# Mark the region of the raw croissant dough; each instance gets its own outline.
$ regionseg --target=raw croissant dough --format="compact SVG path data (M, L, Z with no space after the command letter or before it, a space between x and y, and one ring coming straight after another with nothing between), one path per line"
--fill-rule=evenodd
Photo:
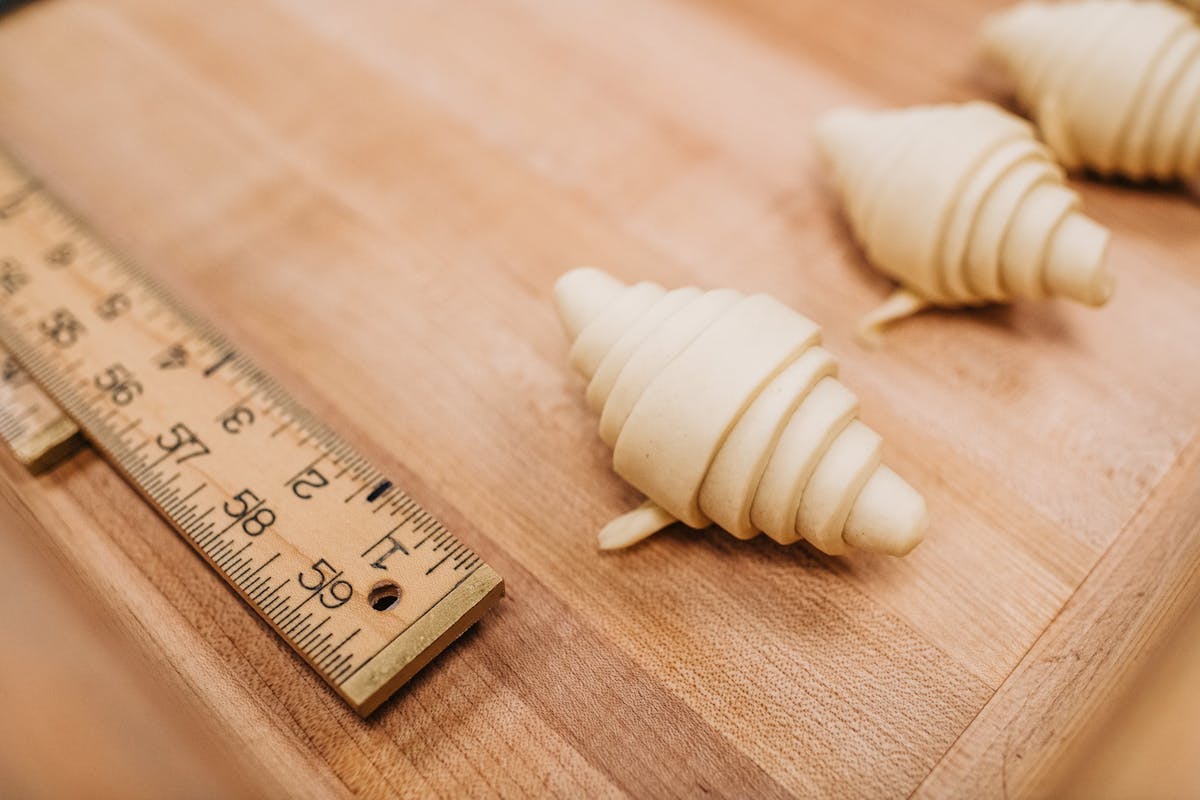
M836 110L825 115L818 121L817 140L833 169L851 228L873 264L904 287L864 321L864 333L930 305L953 307L1003 301L1016 297L1066 296L1090 305L1104 304L1111 294L1114 281L1105 264L1109 233L1080 212L1078 196L1063 184L1063 175L1027 122L988 103L974 102L961 105L924 106L894 111Z
M649 498L640 508L609 523L599 534L602 548L627 547L677 520L699 529L714 522L743 540L764 532L783 545L804 538L826 553L841 554L854 547L903 556L919 542L928 523L924 499L880 460L881 437L857 420L858 400L837 379L837 361L821 347L819 326L765 294L746 296L732 290L666 289L650 282L627 286L597 269L577 269L563 276L555 286L558 311L572 343L571 365L590 380L586 397L591 408L601 414L600 435L614 450L614 470Z
M1048 144L1067 168L1087 167L1104 175L1119 174L1136 180L1189 178L1200 174L1200 28L1193 15L1176 6L1155 0L1089 0L1060 4L1026 3L993 17L984 31L988 54L1007 67L1014 78L1018 100L1030 110Z

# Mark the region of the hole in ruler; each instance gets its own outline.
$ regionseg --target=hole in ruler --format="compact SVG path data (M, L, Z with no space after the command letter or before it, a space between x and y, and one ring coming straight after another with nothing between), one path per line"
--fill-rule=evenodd
M375 585L371 590L368 596L368 602L374 610L382 612L391 609L399 602L400 588L397 584L389 581L383 581Z

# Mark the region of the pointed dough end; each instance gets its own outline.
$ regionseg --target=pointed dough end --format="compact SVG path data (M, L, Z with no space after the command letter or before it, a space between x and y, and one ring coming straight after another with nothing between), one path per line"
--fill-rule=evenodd
M856 108L839 108L825 113L817 120L814 133L818 145L825 159L836 167L841 163L855 163L860 160L862 147L873 148L875 131L871 123L871 112Z
M603 550L612 550L625 548L637 543L672 524L679 521L652 501L646 500L637 508L608 522L598 534L599 547Z
M1039 2L1025 2L995 14L986 20L982 29L982 37L985 54L990 58L1001 61L1013 58L1012 48L1019 47L1029 31L1040 22L1039 18L1044 14L1045 6Z
M625 289L625 285L607 273L598 269L585 267L572 270L559 278L555 285L555 299L560 318L569 338L573 341L587 324Z
M1107 257L1110 234L1108 230L1079 212L1073 212L1066 217L1054 233L1047 256L1045 276L1046 288L1049 294L1070 298L1090 306L1104 305L1111 297L1115 287L1115 278L1108 266Z
M867 481L851 509L844 528L843 540L854 548L896 556L904 556L921 542L928 527L928 512L923 497L890 468L881 464Z

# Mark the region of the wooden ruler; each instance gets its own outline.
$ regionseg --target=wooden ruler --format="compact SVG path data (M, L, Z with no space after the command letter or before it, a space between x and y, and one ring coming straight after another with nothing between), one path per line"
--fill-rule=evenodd
M504 592L501 578L412 499L308 413L214 329L185 310L153 282L107 249L9 157L0 154L0 343L9 350L0 395L0 432L24 461L42 466L68 445L76 427L274 629L359 713L365 716L481 616Z

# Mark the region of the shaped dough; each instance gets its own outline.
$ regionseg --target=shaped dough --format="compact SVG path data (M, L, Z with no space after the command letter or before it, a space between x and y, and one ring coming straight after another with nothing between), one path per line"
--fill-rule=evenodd
M818 120L817 140L832 167L852 231L875 266L901 284L902 290L864 320L866 332L930 305L953 307L1006 301L1016 297L1065 296L1093 306L1105 303L1112 293L1114 281L1105 263L1109 232L1080 212L1078 196L1063 184L1063 175L1027 122L989 103L974 102L961 105L926 106L894 111L834 110Z
M853 547L904 556L920 541L928 524L924 499L881 462L881 438L857 420L858 399L837 380L837 363L820 345L819 326L765 294L746 296L731 290L665 289L649 282L626 286L600 270L578 269L563 276L556 285L557 306L572 345L571 364L588 379L588 406L601 414L601 437L614 448L614 470L649 498L641 507L607 524L599 536L603 549L629 546L678 520L699 529L714 522L743 540L763 532L784 545L804 538L828 554L841 554Z
M1200 27L1193 16L1178 6L1156 0L1087 0L1050 5L1031 1L992 17L984 32L987 53L1008 69L1014 79L1018 101L1029 110L1058 159L1070 169L1088 168L1104 176L1119 175L1136 180L1188 179L1200 174Z

